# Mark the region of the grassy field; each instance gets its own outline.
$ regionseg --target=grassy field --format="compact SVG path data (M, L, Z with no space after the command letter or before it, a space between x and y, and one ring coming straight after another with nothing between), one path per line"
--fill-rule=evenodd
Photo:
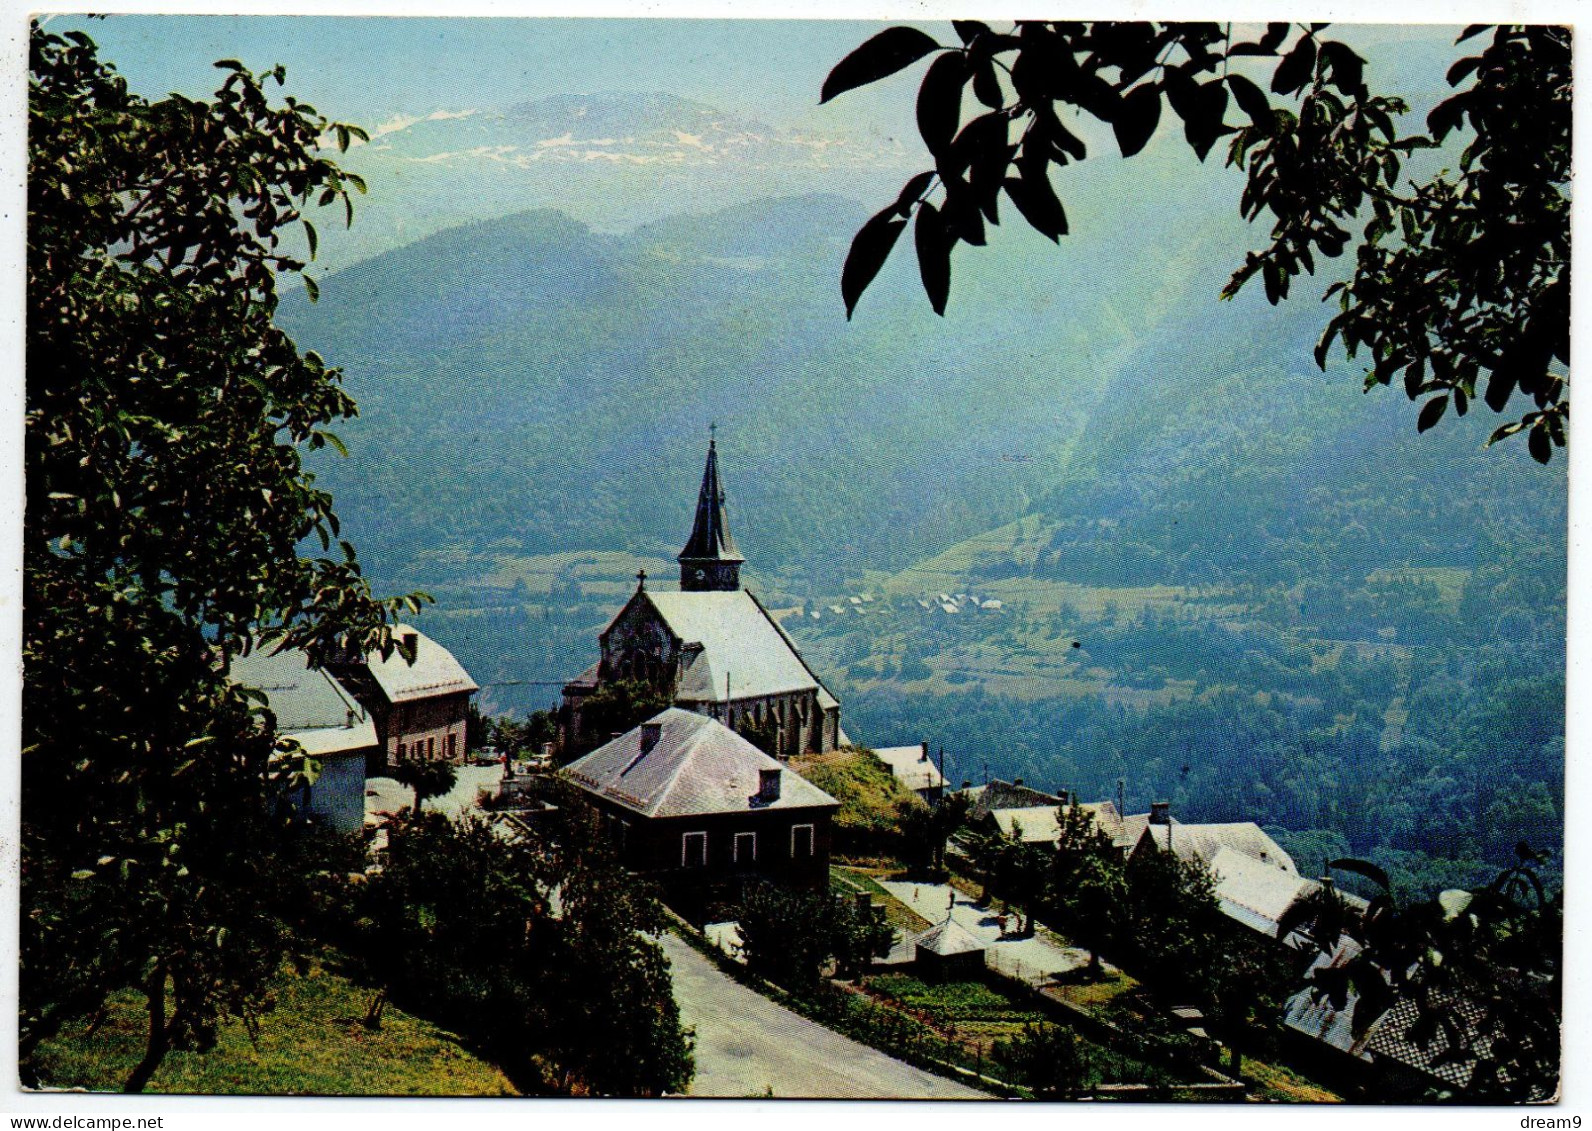
M275 988L275 1009L263 1018L256 1043L236 1021L224 1026L217 1047L208 1053L170 1052L155 1074L148 1091L172 1094L479 1096L514 1095L516 1091L502 1072L464 1049L450 1033L388 1005L379 1032L368 1031L361 1023L371 993L315 960L303 975L284 971ZM127 992L114 998L104 1020L91 1035L78 1023L41 1047L37 1056L42 1081L50 1088L117 1092L142 1053L147 1023L140 998Z

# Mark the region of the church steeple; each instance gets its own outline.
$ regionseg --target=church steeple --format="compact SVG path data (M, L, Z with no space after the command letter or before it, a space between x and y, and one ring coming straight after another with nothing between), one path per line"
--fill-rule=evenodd
M724 507L725 498L719 479L715 439L711 434L714 430L710 425L710 443L692 532L685 547L678 558L681 569L681 588L685 591L734 591L740 588L739 569L744 559L739 553L730 532Z

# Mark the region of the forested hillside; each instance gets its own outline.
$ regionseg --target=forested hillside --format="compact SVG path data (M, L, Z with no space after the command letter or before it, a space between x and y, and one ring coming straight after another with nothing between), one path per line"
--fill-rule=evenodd
M1565 488L1562 463L1542 469L1514 448L1482 450L1488 422L1456 419L1418 436L1396 391L1359 392L1353 371L1318 372L1308 354L1323 313L1306 298L1274 311L1250 295L1229 305L1213 297L1244 234L1213 213L1184 232L1146 210L1080 241L1088 256L983 258L969 268L943 325L915 303L910 276L882 280L866 318L844 323L834 293L836 265L863 208L835 197L799 197L659 220L625 235L602 234L546 210L449 230L324 280L321 303L287 310L299 339L343 363L362 418L343 434L355 458L325 465L324 476L384 587L420 585L440 598L424 623L468 664L493 711L540 708L595 655L595 634L628 594L638 566L666 579L690 520L707 421L717 419L733 521L753 587L773 605L802 613L788 623L844 701L848 730L865 741L944 743L956 778L1005 773L1108 797L1121 779L1131 805L1166 796L1187 819L1251 819L1292 831L1304 865L1338 850L1372 853L1414 887L1475 879L1520 838L1552 843L1561 825ZM999 611L944 614L939 591L1000 598Z

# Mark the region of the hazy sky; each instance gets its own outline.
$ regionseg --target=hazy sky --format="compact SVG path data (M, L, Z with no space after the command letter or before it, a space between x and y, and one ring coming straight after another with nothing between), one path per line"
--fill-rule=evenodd
M890 112L893 123L910 125L914 82L909 76L879 91L857 91L827 108L818 108L818 91L830 67L883 24L811 21L337 18L122 15L100 20L61 16L51 21L51 30L82 26L139 92L151 97L174 91L194 96L209 94L216 85L215 59L237 58L255 71L286 64L290 91L333 117L375 126L395 116L506 105L563 92L664 91L759 117L773 125L839 125L877 109ZM922 24L925 28L956 41L949 25Z

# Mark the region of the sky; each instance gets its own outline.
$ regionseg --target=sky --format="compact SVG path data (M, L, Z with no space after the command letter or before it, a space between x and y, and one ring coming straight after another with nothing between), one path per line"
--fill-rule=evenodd
M88 32L140 93L154 98L171 90L198 97L215 89L215 60L234 57L258 72L282 62L288 69L289 90L330 116L374 127L394 117L510 105L566 92L663 91L756 116L774 127L842 122L893 110L895 123L909 123L913 83L905 81L847 95L842 103L820 110L817 99L824 76L840 58L884 25L843 21L787 21L543 19L307 18L120 15L105 19L53 18L49 30L78 27ZM921 25L955 42L948 23Z

